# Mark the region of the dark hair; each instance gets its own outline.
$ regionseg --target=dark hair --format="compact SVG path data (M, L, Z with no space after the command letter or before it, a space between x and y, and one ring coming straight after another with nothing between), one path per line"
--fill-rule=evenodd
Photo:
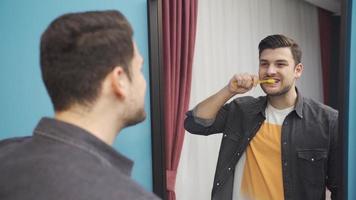
M130 71L129 67L133 58L134 50L132 38L133 30L124 15L117 11L96 11L76 13L71 13L60 16L51 23L42 35L40 47L40 61L43 80L52 102L55 110L60 111L66 110L74 103L85 105L89 105L95 101L100 91L102 82L107 75L113 70L115 66L122 66L130 79Z
M295 63L296 64L297 64L301 63L301 59L302 53L300 48L298 44L293 40L283 35L270 35L260 41L258 48L259 48L259 57L264 49L274 49L284 47L289 47L293 56Z

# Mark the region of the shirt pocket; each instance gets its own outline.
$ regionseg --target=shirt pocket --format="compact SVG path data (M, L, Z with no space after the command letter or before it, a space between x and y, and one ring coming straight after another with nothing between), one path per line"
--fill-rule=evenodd
M324 149L303 149L305 150L301 150L297 151L297 168L298 176L303 179L302 182L308 183L312 185L321 185L321 186L325 184L325 177L327 153L328 152Z

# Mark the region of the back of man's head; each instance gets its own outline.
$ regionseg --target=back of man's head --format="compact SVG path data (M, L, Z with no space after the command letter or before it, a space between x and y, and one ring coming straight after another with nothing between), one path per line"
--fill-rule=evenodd
M279 48L288 47L292 50L291 51L296 65L297 64L301 63L302 52L299 46L294 40L283 35L277 34L275 35L270 35L260 41L258 48L259 48L259 54L260 56L264 49L274 49Z
M49 26L43 34L41 38L40 55L40 60L43 80L54 107L55 111L64 111L74 104L89 106L95 101L100 92L102 80L112 71L115 66L122 66L129 76L131 61L134 55L134 48L132 39L133 31L127 19L118 11L94 11L87 12L66 14L54 20Z

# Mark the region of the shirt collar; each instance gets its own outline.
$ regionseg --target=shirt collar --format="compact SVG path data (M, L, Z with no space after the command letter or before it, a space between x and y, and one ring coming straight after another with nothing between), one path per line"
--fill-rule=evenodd
M295 88L297 93L297 97L296 104L294 109L299 117L302 118L303 118L303 105L304 99L303 97L297 88Z
M303 97L297 88L296 86L295 89L297 93L297 98L295 106L293 110L294 111L295 111L297 115L301 118L303 118L303 103L304 99ZM266 117L265 112L265 110L267 106L267 96L264 96L260 97L260 103L258 107L257 107L259 112L265 117Z
M34 131L34 137L47 137L55 140L61 142L71 145L75 148L79 148L97 157L109 165L113 165L121 170L124 174L130 175L133 165L133 161L121 154L112 147L102 141L89 132L75 125L54 119L45 117L40 120Z

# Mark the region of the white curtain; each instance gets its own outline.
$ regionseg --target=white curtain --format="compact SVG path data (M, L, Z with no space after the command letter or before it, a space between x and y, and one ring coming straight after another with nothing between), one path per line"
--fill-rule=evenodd
M257 74L258 70L258 42L268 35L279 33L284 34L294 39L301 47L303 53L302 60L305 67L302 77L297 84L304 95L320 101L323 99L318 22L317 8L301 0L199 0L197 32L192 82L190 108L225 86L233 74L246 72ZM209 200L210 196L221 138L221 134L209 136L196 136L186 132L177 176L176 189L177 200ZM261 89L257 87L245 95L255 96L264 95Z

